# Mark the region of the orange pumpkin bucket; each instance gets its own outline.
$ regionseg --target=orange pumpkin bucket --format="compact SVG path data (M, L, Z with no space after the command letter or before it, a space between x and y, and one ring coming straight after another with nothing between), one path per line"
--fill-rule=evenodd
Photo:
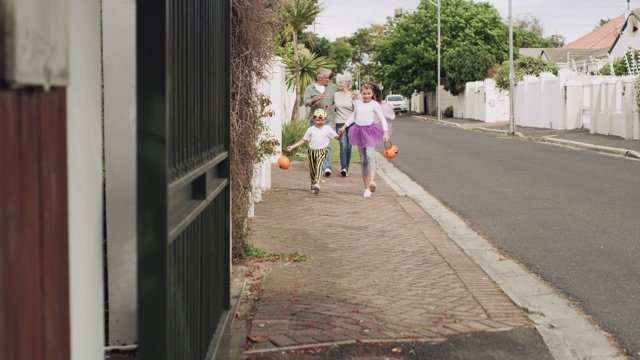
M389 143L390 145L386 147L384 151L384 155L387 159L391 159L397 156L399 151L397 147L390 142Z
M284 170L285 170L289 169L291 164L289 159L284 155L282 155L278 160L277 162L280 168Z

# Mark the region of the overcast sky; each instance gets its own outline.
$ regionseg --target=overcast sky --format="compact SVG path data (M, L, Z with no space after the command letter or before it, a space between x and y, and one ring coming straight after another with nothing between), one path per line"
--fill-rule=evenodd
M593 30L601 19L615 18L623 14L627 8L627 0L511 0L512 12L514 19L520 15L532 14L541 20L545 33L545 37L555 33L565 36L568 43L577 39ZM401 8L407 10L415 10L421 0L319 0L324 4L325 10L318 16L315 31L320 35L333 41L338 37L348 36L354 33L358 28L366 28L373 24L384 24L387 16L392 16L395 8ZM498 11L503 19L507 19L509 11L509 0L488 0ZM630 0L629 4L631 9L640 7L640 0Z

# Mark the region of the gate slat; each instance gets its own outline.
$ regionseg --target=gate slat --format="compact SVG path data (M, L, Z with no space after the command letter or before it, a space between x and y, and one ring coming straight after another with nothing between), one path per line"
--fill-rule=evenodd
M230 208L229 155L230 110L229 79L214 74L230 74L231 0L214 1L200 0L167 0L167 7L158 7L155 0L139 0L137 4L138 82L138 187L139 315L139 357L146 359L201 359L215 355L219 340L218 325L226 323L229 307ZM162 300L147 306L157 298Z

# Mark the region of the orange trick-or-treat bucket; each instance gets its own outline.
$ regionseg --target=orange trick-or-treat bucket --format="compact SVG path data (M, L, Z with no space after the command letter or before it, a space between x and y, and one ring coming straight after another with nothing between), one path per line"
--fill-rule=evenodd
M384 152L384 156L389 159L391 159L397 156L399 151L398 150L397 146L396 146L391 143L390 144L390 145L385 148Z
M289 159L286 156L282 155L278 160L277 162L280 168L284 170L289 169L291 164Z

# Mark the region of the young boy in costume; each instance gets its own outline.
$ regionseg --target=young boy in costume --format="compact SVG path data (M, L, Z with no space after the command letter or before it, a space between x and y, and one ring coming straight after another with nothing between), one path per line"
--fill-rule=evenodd
M339 140L342 135L338 135L334 129L330 126L325 126L327 118L327 112L323 109L316 109L313 115L314 126L309 127L306 131L302 139L286 148L286 152L290 152L295 148L308 142L308 154L311 185L311 191L316 194L320 193L320 182L322 178L322 171L323 165L327 156L327 149L332 138Z

